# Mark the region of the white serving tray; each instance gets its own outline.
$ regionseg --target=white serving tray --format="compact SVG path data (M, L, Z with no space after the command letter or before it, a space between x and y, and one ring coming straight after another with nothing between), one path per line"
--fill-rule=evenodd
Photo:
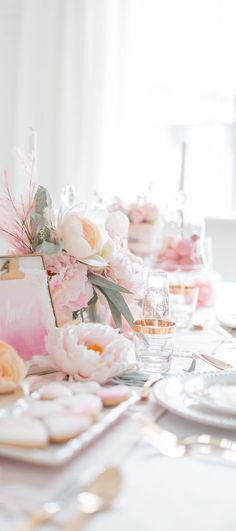
M132 405L138 401L139 397L138 393L134 392L130 398L119 405L111 409L107 408L104 409L100 420L91 426L91 428L79 436L63 444L50 444L46 449L24 449L7 446L0 446L0 457L5 457L14 459L39 465L43 465L53 467L62 466L70 460L95 440L115 423L128 409Z

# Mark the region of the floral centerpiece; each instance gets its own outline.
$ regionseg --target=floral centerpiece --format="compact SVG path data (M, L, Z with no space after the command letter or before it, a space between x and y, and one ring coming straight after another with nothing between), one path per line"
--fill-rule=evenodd
M12 245L9 254L23 255L37 253L43 255L56 314L58 326L76 319L85 320L90 312L90 318L98 314L100 319L119 328L124 324L132 327L133 319L139 312L139 300L142 296L143 284L143 263L128 251L122 248L122 241L127 235L130 222L123 212L111 212L88 209L84 204L77 204L72 187L66 187L62 193L62 203L59 209L55 209L48 190L34 181L34 158L33 153L26 156L17 151L27 176L28 186L27 193L17 201L13 196L6 176L2 188L0 203L0 234Z
M119 197L115 197L113 203L110 208L112 211L117 210L121 211L128 217L130 222L128 234L128 245L131 252L143 258L150 256L155 252L157 243L157 226L159 215L158 207L144 196L139 196L135 202L128 204L124 203Z

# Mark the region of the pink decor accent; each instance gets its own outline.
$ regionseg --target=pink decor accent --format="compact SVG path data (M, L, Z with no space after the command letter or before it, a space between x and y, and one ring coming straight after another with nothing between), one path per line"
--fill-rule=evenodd
M44 341L46 336L51 328L55 327L55 320L48 290L47 277L45 270L32 270L25 274L25 278L20 280L0 280L0 295L1 299L0 312L0 338L13 346L22 358L26 360L31 359L33 355L46 355Z
M195 286L199 288L198 302L198 306L203 307L210 305L213 301L214 292L214 288L212 284L210 282L204 281L206 282L202 281L198 280L200 281L195 281Z
M87 278L87 266L78 262L76 259L65 252L61 252L60 254L55 254L45 255L44 259L45 265L47 269L51 291L57 317L58 324L60 325L71 320L73 311L76 311L87 306L89 301L93 296L93 289Z
M165 268L167 270L172 271L180 267L188 269L194 269L196 266L203 265L201 257L198 250L199 236L194 234L188 240L187 238L174 241L169 241L165 244L163 249L160 253L158 259L158 265Z

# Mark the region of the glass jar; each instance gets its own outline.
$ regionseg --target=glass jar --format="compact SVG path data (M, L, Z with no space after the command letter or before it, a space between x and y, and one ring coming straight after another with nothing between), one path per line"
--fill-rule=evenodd
M166 210L162 222L162 236L157 258L157 266L167 271L183 270L188 271L198 270L202 268L207 268L207 260L205 255L204 244L205 232L204 219L187 206L186 196L184 192L179 192L172 207Z
M157 373L165 373L170 369L171 361L174 351L174 337L176 330L175 323L165 320L145 319L143 320L138 320L134 322L133 329L135 333L135 345L137 365L140 371L145 374L150 375Z
M191 286L187 286L183 284L170 284L170 313L171 317L175 322L177 327L183 328L187 328L191 326L194 313L196 309L199 291L197 287Z

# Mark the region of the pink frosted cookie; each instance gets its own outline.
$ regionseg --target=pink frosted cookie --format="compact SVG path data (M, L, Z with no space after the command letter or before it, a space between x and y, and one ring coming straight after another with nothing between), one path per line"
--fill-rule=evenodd
M69 387L74 394L79 394L83 393L90 394L98 394L101 389L101 385L98 383L94 381L89 381L91 382L72 382L68 384L70 386Z
M38 420L31 418L21 417L23 416L15 417L11 417L5 418L0 421L0 444L10 446L25 448L45 448L48 444L48 433L46 428L43 423Z
M84 415L88 416L95 417L101 412L102 408L102 403L101 399L97 396L92 394L79 394L72 397L68 397L62 398L57 400L57 403L61 405L66 411L76 415Z
M128 399L131 395L131 391L127 386L123 385L113 385L115 386L107 387L103 387L100 392L99 395L102 400L104 406L115 406Z
M68 397L72 396L72 391L65 385L61 383L55 382L53 382L43 386L39 391L41 400L53 400L62 397Z
M57 414L61 414L65 413L65 409L58 401L46 400L40 401L42 400L32 400L27 403L27 407L24 411L24 415L25 415L39 419L43 419L50 415Z
M55 415L51 415L47 417L44 421L49 433L50 442L57 443L64 443L77 436L88 429L92 422L91 417L85 416L76 416L68 413L66 416Z

